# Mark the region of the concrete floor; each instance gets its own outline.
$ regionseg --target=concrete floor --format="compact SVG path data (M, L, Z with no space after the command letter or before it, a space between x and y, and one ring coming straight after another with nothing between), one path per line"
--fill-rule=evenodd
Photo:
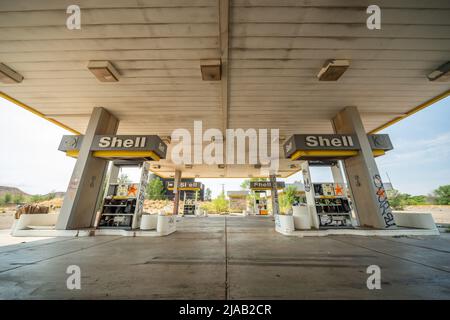
M131 299L382 299L450 299L450 234L443 234L439 237L380 238L376 237L341 236L309 238L286 237L275 232L271 218L265 217L221 217L191 218L181 218L176 233L166 237L141 237L133 238L110 236L71 238L54 238L0 247L0 299L106 299L110 298ZM366 267L374 264L380 266L382 273L382 290L368 290L366 286ZM81 290L67 290L66 285L66 268L70 265L78 265L81 269Z

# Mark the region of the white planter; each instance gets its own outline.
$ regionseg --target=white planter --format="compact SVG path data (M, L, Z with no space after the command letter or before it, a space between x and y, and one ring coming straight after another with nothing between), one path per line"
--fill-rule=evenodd
M140 229L143 230L152 230L157 228L158 215L154 214L146 214L141 216L141 220Z
M275 227L276 231L281 233L284 234L289 234L291 233L295 230L293 216L291 215L275 215Z
M45 214L22 214L15 225L15 229L17 230L21 230L26 229L30 226L41 226L54 227L56 224L59 214L47 213Z
M319 222L319 218L317 214L316 209L314 205L309 205L307 206L309 215L311 222L311 227L316 228L314 229L319 229L320 224Z
M295 230L296 229L306 230L311 229L311 221L309 212L307 206L303 205L304 206L294 206L292 207L293 211L293 216Z
M425 229L432 229L430 230L436 229L435 223L431 213L424 213L402 212L393 212L394 219L397 226L412 228Z
M172 215L158 215L157 224L157 232L161 235L167 235L172 233L176 231L176 217Z

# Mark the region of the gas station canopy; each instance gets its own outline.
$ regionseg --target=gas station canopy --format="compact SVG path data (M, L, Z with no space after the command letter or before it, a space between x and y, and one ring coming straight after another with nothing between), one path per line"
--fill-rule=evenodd
M358 0L327 0L313 1L291 0L194 0L190 1L174 0L80 0L75 3L81 7L81 29L68 30L66 23L69 14L65 11L74 1L37 0L0 1L0 61L24 77L21 83L0 84L2 96L78 134L84 133L94 107L103 106L120 121L117 134L122 135L149 135L170 136L174 129L184 128L192 131L194 120L203 120L203 129L280 128L280 146L293 134L334 134L331 119L345 106L357 106L367 133L373 133L419 110L449 94L449 82L428 81L427 76L449 59L450 45L450 2L446 0L377 0L382 11L381 30L369 30L365 24L369 14L365 11L372 1ZM183 177L239 177L258 176L259 168L249 165L227 165L222 168L215 166L195 165L190 168L182 167ZM348 60L350 66L338 81L318 81L317 74L328 59ZM87 67L93 61L109 61L117 71L118 82L99 82ZM151 170L169 178L177 168L169 159L172 145L168 145L167 158L151 165ZM280 159L280 175L284 177L298 171L299 167L288 159ZM219 81L202 80L202 70L214 72L216 60L221 63Z

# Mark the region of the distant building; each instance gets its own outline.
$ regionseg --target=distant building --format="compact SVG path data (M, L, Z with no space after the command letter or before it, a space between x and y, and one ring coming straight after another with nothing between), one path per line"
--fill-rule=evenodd
M242 212L243 210L247 210L247 197L249 193L248 191L228 191L227 194L229 201L230 211L233 212Z

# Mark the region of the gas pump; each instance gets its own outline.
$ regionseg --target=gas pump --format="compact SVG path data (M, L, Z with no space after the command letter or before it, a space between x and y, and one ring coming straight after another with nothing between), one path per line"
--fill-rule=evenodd
M259 197L254 196L254 214L257 215L268 215L267 200L267 192L262 190L258 191L253 191L259 195ZM261 196L262 194L263 196L263 197Z
M183 200L181 209L182 215L195 215L199 208L198 197L199 192L201 192L203 185L202 183L193 181L181 181L178 190L183 191ZM174 186L174 182L170 181L167 185L167 190L173 190Z
M269 213L267 202L268 198L267 195L267 191L272 189L272 185L271 181L250 181L250 190L259 195L254 197L254 215L268 215ZM278 181L277 184L277 189L279 190L285 188L285 183Z
M304 161L302 165L302 171L305 188L307 203L311 215L313 227L321 229L332 228L352 228L352 210L345 185L339 167L339 162L335 160L332 161ZM323 183L311 182L311 177L309 169L311 166L332 167L334 182L327 182Z
M147 162L137 161L113 161L111 172L114 177L110 176L108 180L105 194L102 203L102 208L98 223L98 228L108 228L135 229L139 227L144 205L145 195L149 174L149 166ZM137 167L141 170L140 181L136 183L119 183L116 179L121 167L130 166Z

